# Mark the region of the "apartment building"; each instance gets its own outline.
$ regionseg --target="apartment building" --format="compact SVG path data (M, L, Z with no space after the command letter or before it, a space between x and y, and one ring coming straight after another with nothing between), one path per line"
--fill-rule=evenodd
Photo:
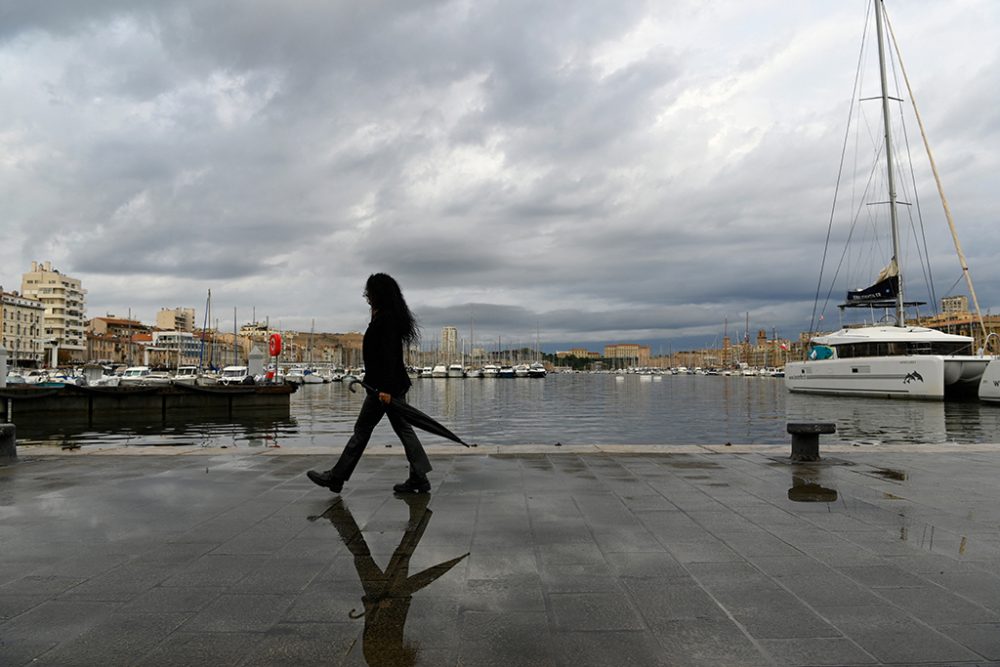
M86 354L86 343L84 322L86 290L82 288L81 281L64 274L52 268L51 263L47 261L43 263L32 262L31 271L22 274L21 295L27 298L39 300L44 307L44 314L41 326L41 336L45 350L51 350L55 345L58 349L59 362L83 362Z
M456 327L450 326L446 326L442 329L440 345L440 353L445 361L451 361L456 360L458 353L458 331Z
M169 331L188 332L193 332L195 327L195 310L192 308L178 308L171 309L163 308L157 313L156 320L156 328Z
M5 292L0 286L0 322L2 322L2 344L7 352L7 361L10 366L35 367L43 365L45 361L41 335L45 306L38 300L25 297L16 292Z

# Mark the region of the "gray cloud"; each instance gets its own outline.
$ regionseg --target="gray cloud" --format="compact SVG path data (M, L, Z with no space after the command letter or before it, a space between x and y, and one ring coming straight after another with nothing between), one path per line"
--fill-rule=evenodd
M0 283L14 285L31 259L49 259L86 282L91 315L132 309L148 319L166 305L202 306L209 288L219 308L266 316L290 328L360 329L368 318L360 287L368 273L383 269L397 275L426 326L462 325L474 309L481 335L564 340L705 338L749 314L758 325L792 335L809 325L847 113L846 104L862 16L839 6L803 6L791 13L733 3L406 2L297 5L274 1L10 3L0 15L0 96L0 197L5 235ZM929 1L893 10L894 27L920 67L909 66L930 132L984 304L1000 304L1000 283L989 271L1000 240L993 221L999 116L988 81L997 79L1000 9L983 0L969 4L974 27ZM956 271L926 172L919 178L937 279L947 291ZM841 291L861 281L877 260L845 262ZM846 238L848 226L837 224L833 247Z

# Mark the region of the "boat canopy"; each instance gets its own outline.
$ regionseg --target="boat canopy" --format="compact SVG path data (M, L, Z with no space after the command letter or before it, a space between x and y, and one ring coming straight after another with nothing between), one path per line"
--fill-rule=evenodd
M967 336L950 334L935 330L921 327L901 327L886 326L844 329L828 335L816 337L812 340L809 358L813 360L829 358L829 350L835 350L836 358L884 357L918 355L931 355L950 356L971 354L973 339Z
M940 342L965 343L972 344L972 337L954 334L949 334L935 329L913 326L902 327L888 326L846 328L829 334L813 338L811 342L815 344L834 346L856 343L873 342L893 342L910 343L919 342L936 343Z

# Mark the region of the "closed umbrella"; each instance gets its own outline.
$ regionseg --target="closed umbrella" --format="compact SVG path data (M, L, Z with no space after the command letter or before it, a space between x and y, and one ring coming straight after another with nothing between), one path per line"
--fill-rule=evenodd
M450 430L431 417L406 402L393 397L386 407L394 411L403 418L412 426L428 432L445 438L468 447L476 446L465 442ZM355 392L354 384L359 384L370 392L377 393L376 389L356 379L349 383L350 392Z

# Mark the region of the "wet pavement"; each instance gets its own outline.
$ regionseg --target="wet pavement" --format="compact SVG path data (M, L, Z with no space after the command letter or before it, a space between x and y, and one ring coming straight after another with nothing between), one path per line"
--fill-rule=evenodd
M332 462L331 457L274 450L209 451L131 456L21 449L19 463L0 467L0 665L741 665L1000 664L1000 446L826 449L821 463L789 464L786 448L521 448L433 454L432 495L394 497L390 487L406 475L400 454L366 456L341 497L310 484L303 472Z

